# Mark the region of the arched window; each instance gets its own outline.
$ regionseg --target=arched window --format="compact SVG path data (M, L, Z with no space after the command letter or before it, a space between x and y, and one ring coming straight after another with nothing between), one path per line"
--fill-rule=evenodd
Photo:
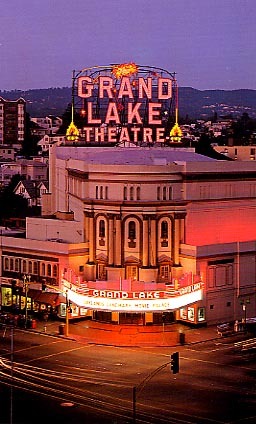
M96 187L96 199L98 199L98 189L99 189L97 185Z
M100 220L99 223L99 237L105 237L105 222L104 220Z
M166 200L166 190L167 192L166 188L167 187L163 187L163 200Z
M10 260L10 270L13 271L14 269L14 262L12 258Z
M47 267L47 276L51 276L51 264L48 264Z
M100 199L103 199L103 186L100 186Z
M128 237L130 240L134 240L136 237L136 226L134 221L130 221L128 225Z
M140 200L140 187L137 187L136 190L136 196L137 200Z
M42 275L45 276L46 275L45 270L45 263L42 263Z
M106 186L105 189L105 199L108 199L108 186Z
M164 239L168 238L168 225L167 221L162 221L161 224L161 238L165 238Z
M134 200L134 189L132 186L130 189L130 200Z

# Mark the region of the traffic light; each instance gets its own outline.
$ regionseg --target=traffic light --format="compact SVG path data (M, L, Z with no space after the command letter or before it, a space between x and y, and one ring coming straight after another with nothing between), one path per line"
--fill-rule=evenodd
M175 374L179 372L179 352L176 352L171 355L171 369L174 375Z

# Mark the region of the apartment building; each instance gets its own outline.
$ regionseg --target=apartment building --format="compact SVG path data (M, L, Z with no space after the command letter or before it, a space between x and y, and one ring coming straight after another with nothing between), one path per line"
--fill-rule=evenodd
M25 125L26 103L22 97L14 101L6 100L0 97L0 145L12 146L19 150L24 140L25 134Z

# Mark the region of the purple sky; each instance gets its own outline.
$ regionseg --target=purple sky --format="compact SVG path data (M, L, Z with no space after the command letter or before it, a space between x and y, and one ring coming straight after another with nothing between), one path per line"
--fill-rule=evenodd
M140 65L157 66L176 73L179 86L188 86L202 90L207 89L222 89L226 90L244 88L256 89L256 0L1 0L0 25L0 90L25 89L71 86L72 70L80 70L87 67L116 63L135 62Z

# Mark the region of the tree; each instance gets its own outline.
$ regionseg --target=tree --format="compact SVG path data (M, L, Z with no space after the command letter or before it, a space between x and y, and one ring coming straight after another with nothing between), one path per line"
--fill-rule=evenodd
M24 218L29 215L29 209L27 199L26 199L19 195L14 194L13 190L21 179L19 174L13 176L8 186L3 188L0 193L0 204L5 206L0 208L0 219L2 223L6 219L14 217Z

